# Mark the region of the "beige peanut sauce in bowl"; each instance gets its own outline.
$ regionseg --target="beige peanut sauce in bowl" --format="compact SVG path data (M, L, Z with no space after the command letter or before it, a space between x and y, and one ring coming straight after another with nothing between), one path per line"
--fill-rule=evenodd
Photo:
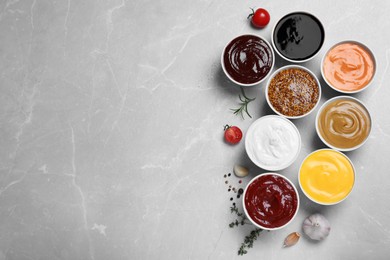
M339 96L329 100L322 105L317 115L316 122L316 127L317 133L321 140L329 147L342 151L350 151L356 149L365 143L371 131L372 122L370 114L367 108L360 101L355 98L347 96Z

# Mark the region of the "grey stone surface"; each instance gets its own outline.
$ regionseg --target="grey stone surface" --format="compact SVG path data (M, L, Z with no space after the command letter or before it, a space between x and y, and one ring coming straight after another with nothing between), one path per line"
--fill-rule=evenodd
M242 119L232 114L229 109L237 105L239 89L226 78L221 69L220 58L223 47L235 36L245 33L255 33L270 39L271 30L277 19L292 11L307 10L320 18L326 29L326 41L319 55L305 65L320 76L320 58L330 46L339 41L350 39L360 41L371 47L377 58L377 74L371 87L356 96L370 108L374 122L371 136L364 146L348 155L353 161L357 170L355 187L351 195L338 206L317 206L301 195L301 207L297 216L291 224L282 230L264 233L247 255L246 259L388 259L390 252L389 162L390 146L389 88L390 36L390 1L281 1L197 1L181 0L151 1L1 0L0 5L0 259L239 259L237 249L252 226L229 229L228 224L234 219L229 210L231 203L223 175L231 171L235 163L250 167L250 176L244 179L242 186L252 177L264 172L251 163L245 153L243 142L235 146L226 145L222 140L224 124L238 125L245 132L254 120L271 112L264 98L264 83L247 90L248 95L257 99L248 106L253 118ZM315 212L323 213L332 224L331 234L324 242L314 243L303 237L296 246L286 249L281 248L285 235L300 230L304 217ZM304 157L313 150L324 147L314 131L314 113L306 118L294 121L301 133L303 141L301 153L295 164L280 172L296 183L299 166ZM251 8L261 6L270 11L271 23L262 30L252 28L246 18ZM337 94L322 81L323 95L321 103ZM278 59L275 67L289 64ZM230 177L230 181L238 185L238 179Z

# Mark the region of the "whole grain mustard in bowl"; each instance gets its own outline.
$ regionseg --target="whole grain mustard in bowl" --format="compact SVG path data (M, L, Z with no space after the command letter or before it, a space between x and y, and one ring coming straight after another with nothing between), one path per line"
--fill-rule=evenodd
M267 102L273 111L279 115L283 116L290 119L296 119L301 118L311 113L318 105L321 97L321 90L320 83L315 74L305 67L297 65L289 65L280 68L273 73L269 79L267 84L265 93Z

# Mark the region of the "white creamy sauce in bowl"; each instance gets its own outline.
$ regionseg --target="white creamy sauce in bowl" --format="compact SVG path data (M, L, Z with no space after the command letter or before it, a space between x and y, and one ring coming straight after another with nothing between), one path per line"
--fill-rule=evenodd
M292 122L280 116L274 115L270 115L259 118L251 125L246 135L245 146L248 155L253 162L262 169L275 171L285 169L294 162L300 152L301 144L301 138L298 130Z

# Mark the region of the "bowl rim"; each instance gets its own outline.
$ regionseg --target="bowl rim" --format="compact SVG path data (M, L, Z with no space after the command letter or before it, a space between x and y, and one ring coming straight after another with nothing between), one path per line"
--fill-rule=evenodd
M299 130L292 121L288 119L279 115L266 115L259 118L252 123L249 127L245 136L245 142L244 144L246 153L252 162L257 166L262 169L269 171L278 171L283 170L287 168L293 164L297 159L300 153L302 145L302 141L301 136ZM264 165L256 160L252 153L248 151L249 147L249 143L251 138L251 136L254 130L254 126L260 122L269 118L275 118L278 120L282 120L286 122L291 126L297 134L298 138L298 148L296 153L291 161L278 167L270 167L266 165Z
M347 94L353 94L361 92L366 89L371 85L374 80L376 74L377 68L377 64L375 55L373 51L367 45L355 40L344 40L335 43L326 51L321 60L321 75L326 84L331 88L336 91L340 93ZM327 79L324 74L324 62L326 57L331 50L339 45L344 44L346 43L350 43L358 45L367 51L371 57L374 65L374 71L373 75L367 85L360 89L351 91L342 90L337 88L330 83Z
M321 148L323 149L318 149L310 153L305 157L300 166L298 174L298 180L299 186L304 195L311 201L317 204L327 206L335 205L340 203L346 199L352 193L356 180L356 170L353 163L348 156L343 153L340 151L330 148ZM315 153L319 152L321 151L330 151L335 152L345 157L350 164L353 170L353 175L354 177L351 189L350 190L346 196L340 200L339 201L330 203L320 202L310 197L302 187L301 180L301 170L304 163L307 159L310 156Z
M320 102L322 95L322 91L320 82L317 76L309 69L303 66L295 64L291 64L289 65L283 66L274 71L269 78L267 82L265 92L266 100L270 108L277 114L283 117L290 119L299 119L304 117L312 113L318 106ZM281 112L277 111L271 103L269 99L268 92L270 84L272 80L278 73L282 71L291 68L295 68L303 70L309 73L315 80L318 86L318 90L319 94L318 99L316 103L313 108L304 114L299 116L288 116L281 113Z
M252 224L259 228L270 231L282 229L292 222L296 216L299 210L300 206L300 200L299 193L296 187L290 179L289 179L285 176L278 173L272 172L266 172L260 174L253 178L252 179L246 186L244 190L243 195L242 201L243 203L243 207L245 214ZM297 205L296 210L294 214L290 220L288 222L281 226L273 228L265 227L257 223L253 220L252 219L248 213L245 203L245 196L249 186L256 180L264 176L268 176L269 175L274 175L282 178L288 182L293 188L296 194L297 200Z
M272 46L268 40L267 40L263 37L262 36L251 33L244 33L246 34L241 34L235 37L228 42L225 46L222 52L220 61L221 61L222 70L229 80L238 85L242 87L249 87L253 86L258 85L264 81L266 80L266 79L271 73L274 67L275 63L275 54ZM238 38L243 36L253 36L258 38L264 41L268 46L271 51L272 55L272 64L270 69L268 73L261 79L260 80L253 83L241 83L232 78L228 72L226 70L224 62L224 56L226 49L231 42Z
M360 100L354 97L345 95L341 95L343 96L336 96L328 100L324 103L322 104L317 113L315 120L315 127L317 135L324 144L330 148L336 150L343 152L347 152L355 150L359 148L365 144L369 138L370 135L372 130L372 117L370 112L366 105ZM359 104L366 110L369 117L369 132L365 139L359 144L353 147L349 148L342 148L332 145L326 141L324 137L321 134L319 130L319 118L324 108L332 102L336 100L340 100L341 99L346 99L351 100Z
M298 10L296 11L290 12L284 15L280 18L277 21L274 25L271 34L271 42L273 47L278 55L287 61L294 63L303 63L308 61L311 60L318 55L324 45L326 38L325 28L322 23L320 19L315 15L312 13L308 11L302 10ZM300 13L306 14L315 18L322 29L323 33L323 39L321 44L318 50L313 55L306 59L302 60L296 60L285 57L278 49L274 41L274 36L275 30L280 21L286 17L287 16L295 14L297 14Z

